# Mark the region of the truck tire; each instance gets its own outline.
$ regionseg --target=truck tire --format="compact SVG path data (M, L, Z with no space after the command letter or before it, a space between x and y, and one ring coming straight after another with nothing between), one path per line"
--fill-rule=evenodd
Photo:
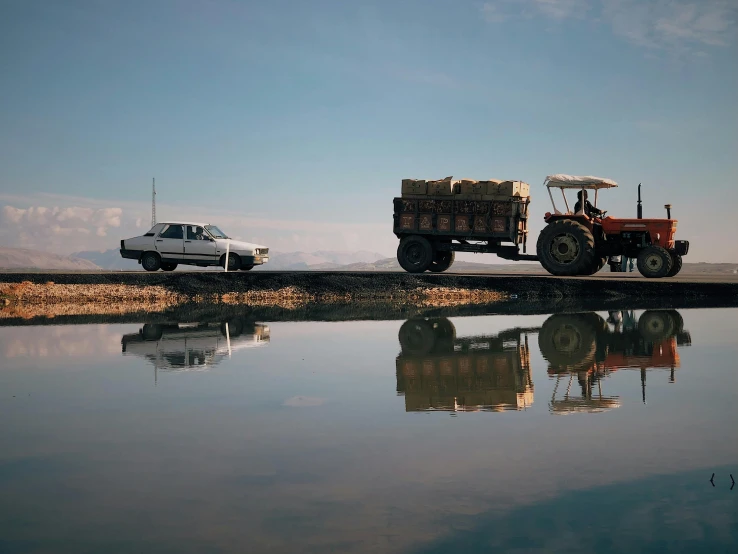
M397 252L397 258L399 263L403 269L410 273L421 273L427 271L433 262L433 249L431 244L424 236L413 235L403 238L400 242Z
M147 271L158 271L161 267L161 259L158 253L154 252L147 252L142 255L141 261L142 267Z
M667 275L667 277L673 277L679 273L682 268L683 264L682 256L672 251L671 250L670 254L672 258L672 268Z
M542 266L552 275L561 276L588 275L600 260L596 257L594 236L584 225L570 219L559 219L547 225L540 234L537 243L537 255Z
M430 266L429 270L432 272L441 272L445 271L450 268L453 264L455 259L455 252L451 251L436 251L434 254L434 259Z
M671 254L664 248L652 245L642 249L637 258L637 264L639 272L646 278L662 278L667 276L673 267L673 262Z

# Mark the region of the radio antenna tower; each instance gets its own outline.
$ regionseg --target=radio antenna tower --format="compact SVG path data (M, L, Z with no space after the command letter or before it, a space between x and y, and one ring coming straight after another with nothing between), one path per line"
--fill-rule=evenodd
M156 198L155 179L156 178L152 179L152 216L151 225L152 227L156 225Z

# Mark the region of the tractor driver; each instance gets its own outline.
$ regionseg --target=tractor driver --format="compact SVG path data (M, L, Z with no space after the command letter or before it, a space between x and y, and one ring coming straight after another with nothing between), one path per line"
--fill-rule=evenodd
M574 212L577 213L584 207L584 212L588 217L597 216L601 216L604 212L593 206L587 199L587 190L580 190L577 194L578 201L575 205Z

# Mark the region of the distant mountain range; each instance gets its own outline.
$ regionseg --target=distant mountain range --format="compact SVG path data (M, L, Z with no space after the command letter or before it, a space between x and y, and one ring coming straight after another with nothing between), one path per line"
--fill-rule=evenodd
M92 270L100 269L97 265L88 260L72 256L66 256L26 249L8 248L0 247L0 268L17 270L24 269L44 269L77 271Z

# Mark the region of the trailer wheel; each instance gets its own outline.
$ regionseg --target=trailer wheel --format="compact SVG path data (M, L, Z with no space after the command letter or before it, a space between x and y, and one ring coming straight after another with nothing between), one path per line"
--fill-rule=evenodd
M413 356L424 355L430 352L434 348L436 338L431 324L427 321L423 319L412 319L405 322L401 327L399 331L399 340L403 354Z
M434 254L434 259L430 266L429 270L432 272L441 272L445 271L450 268L453 264L455 259L455 252L451 251L436 251Z
M670 250L670 254L672 258L672 268L667 275L667 277L672 277L678 274L682 268L683 263L682 256Z
M662 278L667 276L673 267L673 262L671 254L665 249L661 247L652 245L642 249L637 258L637 264L639 272L645 277L650 278Z
M433 261L433 249L431 243L424 237L415 235L403 238L400 242L397 253L397 258L399 263L403 269L410 273L421 273L426 271L431 265Z
M583 225L571 219L559 219L547 225L540 234L537 243L537 254L541 264L550 274L557 276L587 275L599 261L595 252L595 242L592 233Z

